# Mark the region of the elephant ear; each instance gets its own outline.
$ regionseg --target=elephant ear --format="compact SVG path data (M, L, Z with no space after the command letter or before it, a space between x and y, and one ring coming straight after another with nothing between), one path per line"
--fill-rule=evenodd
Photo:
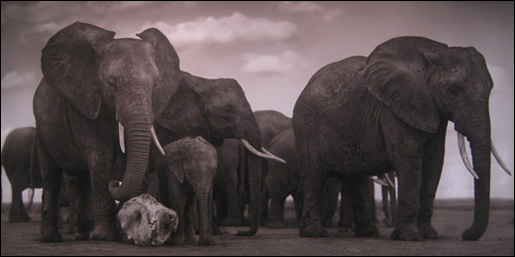
M208 135L209 131L208 123L205 116L201 110L202 106L199 94L195 88L202 87L197 84L202 84L202 80L185 72L181 72L180 84L177 93L172 96L160 116L156 119L156 123L182 137L187 136Z
M55 89L62 94L67 101L80 113L89 119L95 120L99 113L102 99L100 85L101 83L98 78L96 62L97 56L96 50L101 45L114 39L115 32L105 30L101 28L88 24L77 22L60 31L50 38L42 52L41 63L42 71L47 82Z
M368 58L364 74L366 85L372 95L391 109L394 114L404 122L413 127L426 132L435 133L439 125L439 115L427 82L429 67L430 64L424 56L424 52L426 52L447 46L440 43L423 38L415 37L402 37L393 39L382 44L375 49Z
M168 167L169 172L171 172L176 178L179 182L181 185L184 181L184 177L183 158L183 139L182 139L166 146L165 148Z
M154 28L150 28L136 35L144 41L149 42L154 47L156 55L156 65L159 71L159 77L153 90L152 102L155 115L155 118L159 116L166 106L171 96L175 94L179 88L180 70L178 56L174 48L165 35L159 30Z

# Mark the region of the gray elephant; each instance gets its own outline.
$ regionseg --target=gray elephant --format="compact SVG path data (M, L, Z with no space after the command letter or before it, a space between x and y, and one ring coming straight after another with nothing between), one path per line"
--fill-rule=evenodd
M184 138L169 144L164 147L166 155L166 161L157 164L159 173L167 173L167 191L161 193L166 194L169 201L169 206L177 212L179 219L178 229L172 239L175 244L180 244L187 243L191 244L195 243L202 246L210 246L215 244L212 238L212 230L211 226L213 217L213 189L214 179L218 162L218 157L216 151L212 145L199 136L193 139L189 137ZM198 216L200 221L199 226L200 234L197 243L193 237L193 211L192 206L197 203Z
M137 245L148 246L159 246L166 242L170 237L172 232L176 231L179 222L177 214L175 211L167 208L161 204L154 198L147 194L141 194L127 201L120 205L117 216L117 224L121 231L124 239L126 241L132 242Z
M161 115L157 117L155 125L157 137L164 144L172 143L184 137L193 137L201 136L215 146L223 145L224 139L233 138L238 139L245 147L244 151L248 153L247 157L249 170L250 202L251 227L249 231L240 231L237 235L253 235L258 231L261 196L261 182L262 158L278 158L262 152L261 135L249 104L241 87L235 79L205 79L182 71L178 92L170 100ZM168 192L168 174L157 169L158 173L160 192ZM151 155L153 164L163 162L164 157L155 149L151 149ZM161 193L161 200L168 208L170 201L167 195Z
M4 168L11 185L12 197L9 215L9 222L29 222L31 219L27 213L22 198L22 192L28 188L33 189L42 187L42 181L40 168L36 148L36 127L25 127L15 129L8 134L2 149L2 164Z
M461 235L464 240L478 240L487 228L489 214L490 168L491 139L488 100L493 84L483 56L473 48L451 47L422 37L398 37L390 40L378 46L368 57L355 56L327 65L315 73L300 95L294 107L293 124L303 181L304 201L300 237L315 237L328 235L320 221L319 191L325 178L330 175L337 175L352 186L353 209L355 210L356 236L378 236L378 231L370 216L369 207L364 200L365 175L379 175L395 169L398 182L398 205L396 225L391 237L396 240L417 240L437 238L437 233L431 225L434 200L442 169L447 126L449 120L454 122L456 130L467 137L471 145L475 173L475 208L473 225Z
M223 146L216 148L219 156L219 164L217 174L217 179L215 185L215 196L218 200L217 209L217 223L226 226L236 226L245 224L244 212L245 206L248 201L248 188L245 188L245 178L248 177L246 166L247 157L240 142L233 140L226 140ZM292 127L291 119L283 114L273 110L261 110L253 113L260 130L262 146L268 149L270 143L276 135L285 130ZM261 208L261 223L266 223L268 211L268 205L263 202ZM267 162L264 162L262 167L262 180L263 186L268 172Z
M267 176L264 190L266 202L270 199L269 219L266 227L275 228L282 228L286 227L284 220L284 204L287 196L292 195L294 202L296 213L296 219L300 226L300 217L302 209L302 193L299 189L300 183L300 172L299 163L296 151L293 127L280 133L274 137L269 145L269 151L275 155L279 156L284 159L286 163L268 162L268 176ZM322 186L320 199L321 203L322 223L324 227L331 227L333 223L333 217L337 209L338 197L341 191L340 200L339 219L338 226L344 229L353 227L352 209L350 203L349 195L345 187L340 182L337 177L328 177ZM375 205L373 180L367 180L367 193L366 198L373 207ZM372 217L375 219L375 208L371 208Z
M114 39L115 33L89 24L77 22L58 32L50 38L42 52L41 65L44 77L40 83L34 95L33 106L38 134L38 152L44 183L43 209L40 233L40 241L62 241L56 225L57 215L57 196L63 171L77 177L79 188L78 239L119 240L119 235L115 225L116 209L114 200L125 201L145 191L144 179L148 166L148 160L152 136L156 142L153 126L155 118L159 116L169 99L178 89L179 60L172 45L168 42L157 42L134 39ZM122 184L117 181L111 180L114 160L126 150L127 167ZM94 225L93 230L88 226L87 209L94 209ZM156 33L162 34L157 29L150 29ZM94 206L88 206L90 201Z

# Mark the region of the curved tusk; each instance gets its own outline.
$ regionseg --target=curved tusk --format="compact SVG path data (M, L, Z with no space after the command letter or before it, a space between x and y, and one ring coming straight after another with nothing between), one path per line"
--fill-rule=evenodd
M491 144L491 151L495 158L499 164L503 169L509 176L513 176L512 175L511 173L502 160L500 156L497 152L494 146L493 141Z
M458 142L459 149L462 160L467 169L472 175L475 179L479 179L478 175L477 174L474 170L471 164L466 151L465 142L465 137L459 132L457 132Z
M388 187L389 186L388 183L381 179L376 178L374 177L370 177L371 180L376 183L382 186Z
M124 134L124 129L123 125L119 122L119 142L122 153L125 153L125 149Z
M395 184L394 183L389 177L386 173L384 176L386 180L389 185L389 187L395 188Z
M261 152L257 150L253 147L251 145L248 141L242 138L240 139L243 144L249 151L258 156L264 158L275 160L282 163L286 164L286 162L282 159L268 152L267 154Z
M155 130L153 126L151 128L151 132L152 138L156 146L163 156L165 156L165 153L160 143L159 142L159 141L155 132Z

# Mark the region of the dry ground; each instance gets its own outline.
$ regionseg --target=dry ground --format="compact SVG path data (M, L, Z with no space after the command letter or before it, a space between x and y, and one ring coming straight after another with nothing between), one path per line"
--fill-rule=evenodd
M390 240L390 234L394 228L386 228L381 222L377 224L380 231L380 238L355 238L353 234L348 232L338 232L338 228L329 228L331 238L302 238L298 236L298 229L294 227L293 213L291 203L287 204L288 229L269 229L262 226L254 237L240 237L234 236L237 230L248 228L234 227L222 227L226 234L215 237L217 245L212 247L180 246L140 247L121 242L79 241L73 240L73 236L61 231L64 242L60 243L40 243L38 239L40 214L35 211L30 216L34 219L29 223L7 223L9 205L4 206L1 216L1 255L161 255L232 255L236 256L251 255L390 255L394 256L407 255L458 255L473 256L497 255L514 256L514 200L493 200L491 208L490 221L487 231L479 241L471 242L460 240L461 233L471 224L473 217L473 200L445 200L436 202L433 223L440 236L438 240L428 240L420 242L402 242ZM383 215L379 210L378 219L383 220Z

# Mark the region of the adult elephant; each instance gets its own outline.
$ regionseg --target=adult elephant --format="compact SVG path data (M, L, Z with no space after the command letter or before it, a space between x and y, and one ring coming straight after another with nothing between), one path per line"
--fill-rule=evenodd
M9 222L27 222L31 220L30 216L27 214L22 197L22 193L25 189L29 188L33 190L36 188L41 188L43 184L42 181L40 168L36 148L36 127L24 127L12 130L7 136L4 144L2 148L2 164L4 168L11 185L12 197L9 215Z
M327 235L320 222L319 192L325 177L332 174L340 175L353 186L353 205L357 236L377 236L378 231L371 219L366 203L363 199L365 175L379 175L392 170L396 171L398 182L398 206L396 226L391 236L395 240L421 240L425 238L437 238L437 233L431 225L433 204L443 165L446 129L449 120L454 122L456 130L468 138L472 152L474 169L477 173L475 183L475 208L473 225L462 234L462 240L478 240L487 228L489 213L491 135L488 102L493 83L482 55L473 48L452 47L421 37L398 37L390 40L378 46L369 57L355 56L327 65L313 75L295 104L293 115L293 124L303 177L304 203L300 235L314 237Z
M194 137L201 136L215 146L223 145L224 139L234 138L239 140L244 145L248 160L249 174L251 227L249 231L240 231L238 235L253 235L258 231L261 196L261 182L262 158L278 158L262 152L261 134L249 104L240 85L233 79L207 79L182 72L178 92L171 98L162 114L156 120L155 126L157 136L162 144L167 145L184 137ZM170 206L170 200L167 195L162 193L168 191L167 178L168 174L157 169L159 180L159 189L161 193L161 200L165 206ZM166 158L159 154L158 150L152 149L151 155L156 167L160 166L160 163L166 162Z
M249 188L245 188L246 183L245 180L248 176L246 151L240 150L244 148L238 140L226 140L223 146L216 147L219 157L219 162L217 174L217 179L215 183L215 195L218 199L217 210L217 223L226 226L237 226L247 224L243 214L247 200ZM292 122L290 118L279 112L274 110L263 110L253 112L254 117L258 125L261 136L261 145L268 149L270 143L274 137L283 131L292 127ZM268 218L268 204L263 202L261 212L261 223L266 223ZM268 172L268 162L264 161L262 165L262 182L264 186ZM263 201L267 201L264 196Z
M99 240L115 240L120 239L115 224L116 207L114 199L124 201L144 192L146 174L154 120L159 115L170 98L178 89L179 58L170 42L157 42L135 39L113 39L115 33L89 24L77 22L60 31L50 38L42 52L41 65L44 76L37 89L34 97L33 106L38 132L38 150L44 183L43 209L40 233L40 241L62 241L57 228L57 196L63 171L77 177L80 194L79 198L78 225L79 239L89 238ZM110 181L114 160L126 149L127 168L121 187L117 181ZM88 201L94 204L94 226L92 231L87 224Z

